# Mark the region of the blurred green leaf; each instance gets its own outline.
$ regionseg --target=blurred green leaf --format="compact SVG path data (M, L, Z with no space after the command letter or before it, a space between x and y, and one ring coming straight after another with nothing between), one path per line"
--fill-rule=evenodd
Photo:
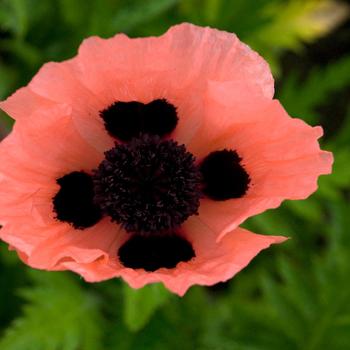
M325 101L329 95L350 84L350 56L346 56L325 67L316 67L305 77L301 80L297 73L290 74L285 81L283 87L278 95L279 98L288 112L293 116L302 116L304 120L310 123L315 123L317 120L317 114L315 108Z
M3 0L0 4L0 28L6 29L11 31L16 34L17 38L22 38L26 35L28 28L28 23L29 11L28 0Z
M123 287L124 293L124 319L125 323L131 331L137 331L143 328L159 307L160 307L170 298L170 293L160 284L154 284L146 286L144 288L137 290L131 288L125 283Z
M76 283L74 279L65 274L59 273L49 273L33 271L30 274L35 286L29 286L21 289L20 294L26 302L22 316L16 319L6 331L0 342L0 349L5 350L76 350L80 349L89 350L101 349L101 330L99 326L102 321L99 313L97 300L91 294L86 292Z
M323 210L321 201L317 198L312 197L307 200L295 201L288 201L287 206L294 214L301 217L314 223L320 223L320 221L322 221Z
M5 51L14 55L19 59L30 67L35 68L41 60L40 56L40 52L34 47L27 43L20 40L2 40L0 43L0 50Z
M263 42L266 41L266 44L277 48L299 49L303 42L311 42L328 32L347 17L349 9L344 3L328 0L311 0L307 1L301 0L291 0L279 3L273 4L265 8L266 12L274 13L274 20L259 31L255 33L256 40Z
M305 77L302 78L295 72L289 75L285 81L282 89L278 96L286 109L292 116L302 116L304 120L310 123L314 123L317 121L318 115L315 108L325 102L330 94L345 87L350 85L350 56L346 56L325 67L316 67Z
M17 254L15 251L11 251L4 243L0 241L0 260L6 265L14 265L18 263L18 259Z
M215 23L215 21L217 21L223 1L221 0L206 0L204 3L204 10L206 19L209 24L211 23Z
M340 23L346 19L349 13L349 8L345 3L331 0L289 0L287 1L273 2L260 9L260 13L270 20L255 30L250 32L246 38L248 43L267 59L276 74L279 74L279 60L281 53L287 50L299 51L303 48L305 43L310 43L329 32Z
M134 28L134 27L150 20L166 11L175 5L179 0L151 0L147 1L134 1L127 5L122 8L114 17L111 22L116 31L128 31Z

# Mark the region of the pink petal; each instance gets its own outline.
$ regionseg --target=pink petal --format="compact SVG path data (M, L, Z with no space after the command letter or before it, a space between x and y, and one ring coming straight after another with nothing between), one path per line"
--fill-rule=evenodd
M93 37L86 39L81 46L77 60L79 68L77 72L82 84L99 96L104 99L106 107L117 100L126 101L136 100L146 103L158 98L166 98L178 108L180 120L173 136L180 142L186 142L193 136L195 131L199 127L204 112L203 107L203 95L209 80L234 82L238 84L243 81L257 95L271 99L274 91L272 76L267 63L247 46L239 41L237 37L233 34L209 28L203 28L188 24L182 24L173 27L161 37L153 37L138 39L131 39L121 33L110 39L104 39Z
M14 131L0 144L0 204L1 220L0 224L4 226L0 231L0 237L28 255L36 245L51 231L54 232L61 224L55 220L52 205L52 199L60 187L56 183L56 179L73 171L84 171L89 172L98 165L103 158L103 154L98 152L87 143L76 130L69 114L70 109L63 105L56 105L45 110L37 111L33 120L24 121L19 125L15 125ZM60 119L56 119L56 115L61 115Z
M200 124L203 113L203 93L209 80L239 83L243 81L256 94L272 99L273 93L273 80L267 64L260 56L243 43L233 34L209 28L204 28L185 23L173 27L162 36L137 39L131 39L121 33L110 39L102 39L95 36L85 40L81 46L77 57L60 63L50 62L43 66L28 86L19 90L0 105L8 113L19 121L26 119L36 110L44 108L53 103L65 104L71 107L72 118L79 133L94 147L100 151L105 151L113 146L112 140L105 131L99 113L114 102L135 100L146 103L158 98L166 98L178 107L180 118L175 137L180 142L188 142Z
M114 94L114 98L118 98L120 94L141 77L150 77L149 90L153 89L154 82L161 78L163 88L179 89L195 85L198 90L202 82L211 79L219 81L237 81L244 80L250 82L253 87L268 98L272 98L274 89L271 73L266 62L233 34L209 28L203 28L186 23L171 27L168 32L158 38L154 37L131 39L121 33L110 39L104 39L93 37L86 39L80 47L78 59L82 74L81 79L90 90L103 96L105 93ZM135 94L134 98L138 97L142 100L146 98ZM138 91L149 95L149 91ZM116 89L109 89L110 85Z
M11 116L17 120L18 128L24 122L33 121L38 113L43 113L50 107L63 105L70 109L70 114L76 129L86 140L91 146L102 152L113 146L113 139L106 133L102 120L99 115L99 111L105 107L105 104L96 96L84 87L75 76L77 68L74 59L58 63L51 62L45 64L39 71L27 87L21 88L6 100L0 103L0 107ZM58 120L62 117L56 114Z
M87 281L92 282L99 281L113 277L122 277L132 288L140 288L147 284L152 283L161 282L170 290L178 295L183 296L192 285L212 285L222 281L228 280L241 270L262 250L268 248L271 244L282 243L287 238L279 236L267 236L255 234L243 229L238 228L227 235L218 243L216 241L216 234L205 226L200 220L193 218L184 226L185 234L192 243L196 253L196 257L189 262L183 262L178 264L176 268L172 269L167 269L163 268L153 272L147 272L141 269L136 270L122 267L118 262L106 264L103 260L99 259L94 262L80 263L71 261L63 262L60 265L67 267L83 276Z
M333 158L331 153L320 150L318 139L322 134L322 127L311 127L301 120L289 117L277 100L269 101L265 99L256 100L257 104L252 106L248 105L248 100L243 95L241 105L237 108L223 105L223 101L219 101L210 94L208 103L210 107L200 130L201 138L194 139L188 144L188 148L196 155L199 163L207 155L216 150L229 149L236 150L242 159L242 164L250 176L251 180L248 191L244 197L220 202L207 199L202 200L199 211L201 219L218 234L219 239L251 216L258 214L268 209L278 207L284 199L305 199L316 190L318 177L322 174L327 174L331 172Z
M117 246L120 245L120 241L125 241L125 233L120 232L118 225L112 224L108 218L106 218L94 226L83 230L76 230L67 225L55 233L51 234L37 245L28 258L28 264L34 267L44 269L50 270L59 265L61 261L74 261L83 264L87 264L98 260L102 260L106 263L112 258L116 259Z
M33 114L31 119L28 119L14 126L13 135L9 136L15 139L14 150L9 149L11 153L19 152L18 156L13 156L29 169L44 169L47 177L48 171L55 172L56 178L71 171L80 170L84 170L89 171L98 165L103 158L103 154L87 143L77 130L73 121L71 114L71 109L66 105L56 105L53 107L39 110Z
M13 119L18 120L25 119L31 116L33 112L39 109L40 107L47 108L54 105L56 103L34 93L30 88L26 87L22 87L4 101L0 101L0 108L12 117Z

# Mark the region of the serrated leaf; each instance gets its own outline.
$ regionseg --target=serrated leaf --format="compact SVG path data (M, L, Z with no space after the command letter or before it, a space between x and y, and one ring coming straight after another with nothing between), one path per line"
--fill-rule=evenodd
M313 123L317 122L317 113L315 112L315 108L325 101L329 95L350 84L350 56L346 56L323 68L317 67L311 71L304 81L301 83L297 74L292 74L287 77L279 95L279 98L288 112L293 116L302 116L304 120L309 123Z
M30 274L34 282L34 286L21 289L19 293L26 302L21 315L13 321L12 325L8 328L0 342L0 350L77 350L81 349L88 350L95 350L100 348L101 340L101 329L95 325L101 324L97 301L93 296L86 292L68 275L61 273L50 273L31 271Z

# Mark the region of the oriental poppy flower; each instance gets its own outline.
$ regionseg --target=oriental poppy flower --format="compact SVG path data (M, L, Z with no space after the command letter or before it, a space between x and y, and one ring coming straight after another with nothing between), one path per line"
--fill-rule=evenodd
M318 175L331 172L332 154L320 150L317 140L322 134L321 127L311 127L300 120L289 117L277 100L273 100L273 79L266 62L233 34L187 24L172 27L164 36L136 39L120 34L110 39L91 37L83 42L76 57L61 63L48 63L43 66L27 87L21 88L0 105L16 121L13 131L0 145L0 222L2 226L0 237L16 250L23 261L34 268L53 270L73 270L92 282L120 276L136 289L148 283L162 281L170 290L181 295L193 284L210 285L230 278L249 263L258 252L271 244L283 242L283 237L257 235L237 226L247 218L279 205L284 199L303 199L316 190Z

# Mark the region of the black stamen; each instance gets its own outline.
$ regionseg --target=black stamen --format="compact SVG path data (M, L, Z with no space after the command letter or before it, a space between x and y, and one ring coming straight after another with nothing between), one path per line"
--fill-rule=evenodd
M155 271L160 268L166 268L170 269L175 267L180 262L187 262L196 256L191 244L188 241L181 237L173 235L159 236L138 236L133 236L120 247L118 253L121 263L126 267L137 269L143 269L147 271Z
M94 194L93 189L93 182L91 177L87 174L83 172L72 172L58 179L57 182L61 187L53 199L54 210L57 214L56 218L61 221L70 223L74 228L83 229L94 225L101 219L102 215L99 207L94 203L93 198Z
M143 133L147 133L153 135L164 136L172 132L176 127L178 119L175 107L164 99L158 99L146 104L134 101L128 102L116 102L101 112L100 114L104 121L107 131L113 136L118 138L123 141L129 141L134 137L136 137Z
M178 120L176 109L173 105L169 103L164 99L159 99L151 102L145 105L144 114L144 128L143 132L153 135L157 135L161 137L172 132L175 128L177 124Z
M134 233L159 233L165 231L172 230L180 225L190 216L196 214L199 206L200 190L200 173L194 163L195 159L192 154L186 151L185 146L179 145L174 141L170 140L162 141L156 136L143 135L127 144L117 145L112 149L105 153L105 159L94 173L95 190L96 194L95 199L105 214L109 215L114 221L120 224L126 231Z
M137 136L140 132L143 122L143 114L144 104L136 101L132 101L130 102L117 102L113 104L109 107L101 112L100 114L104 121L107 131L113 136L118 138L123 141L128 141L132 138Z
M250 181L250 177L243 167L240 165L241 160L236 151L230 150L222 150L210 153L203 161L200 167L205 186L203 191L209 198L220 201L235 198L240 198L247 192Z

